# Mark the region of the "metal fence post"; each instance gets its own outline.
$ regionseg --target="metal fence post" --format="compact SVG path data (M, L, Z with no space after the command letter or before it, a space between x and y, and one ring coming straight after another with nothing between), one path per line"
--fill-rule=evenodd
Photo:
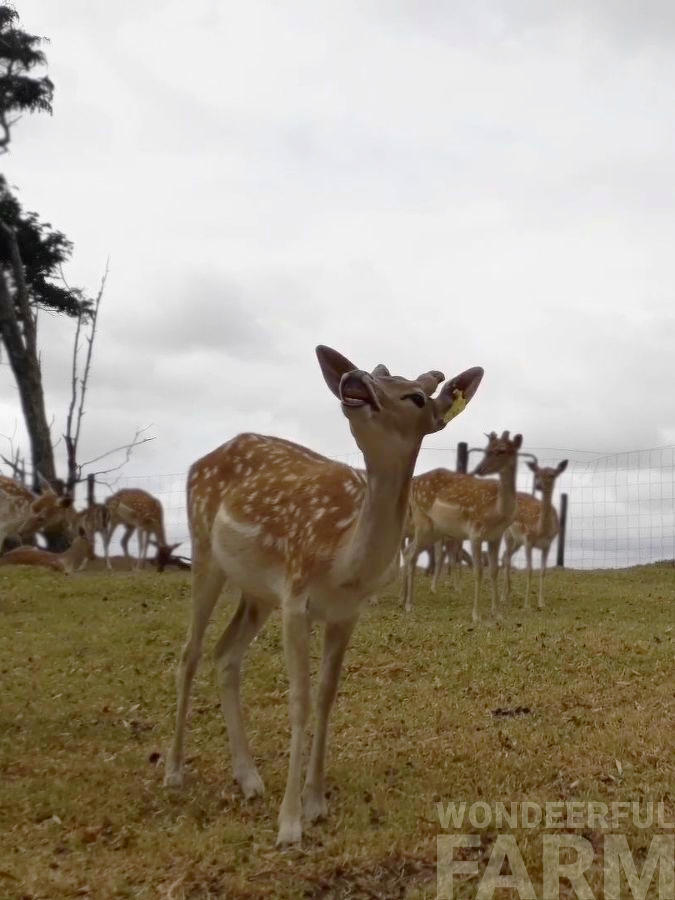
M560 510L559 517L560 527L558 535L557 554L557 567L564 567L566 528L568 501L568 493L562 493L560 500Z
M89 508L95 504L95 477L92 473L87 476L87 502Z
M468 466L468 444L465 442L459 442L457 446L456 465L456 471L459 473L466 473Z

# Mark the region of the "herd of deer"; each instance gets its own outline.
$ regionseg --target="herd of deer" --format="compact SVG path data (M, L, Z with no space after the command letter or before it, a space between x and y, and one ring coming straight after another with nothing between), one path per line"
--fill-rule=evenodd
M412 477L423 437L441 429L470 402L483 377L483 368L473 367L448 380L434 369L413 380L391 375L383 364L364 372L335 350L319 345L316 352L325 381L339 403L366 463L363 472L282 439L254 434L240 434L193 464L188 474L187 499L192 548L192 619L178 665L176 729L166 764L165 785L178 788L184 781L184 737L190 690L200 656L206 627L225 582L239 593L238 607L215 647L222 708L228 731L234 777L247 799L263 793L263 785L246 738L240 700L240 679L243 656L275 607L281 610L283 644L289 680L290 752L286 788L279 815L278 845L294 844L301 840L303 816L309 823L326 816L324 769L329 713L336 695L344 654L362 607L397 576L405 531L410 539L404 549L404 602L411 608L416 558L421 550L446 541L471 543L475 577L473 617L477 621L482 567L481 542L487 542L493 613L497 614L497 564L500 541L505 536L505 598L509 592L511 556L524 543L529 567L533 548L542 551L541 605L546 555L559 526L551 501L554 482L566 464L548 470L531 463L543 500L516 493L515 477L522 436L491 433L483 459L472 476L439 469ZM141 491L121 491L104 506L81 514L81 528L110 536L115 525L124 523L126 541L134 527L139 531L140 562L144 557L150 533L166 548L160 505L151 508ZM0 535L38 528L62 512L64 501L47 491L37 498L6 479L0 489ZM301 782L303 749L310 704L309 636L313 621L326 625L316 704L316 723L304 786ZM495 473L499 481L481 479Z
M0 556L0 565L29 565L46 567L69 574L84 567L92 556L96 535L100 534L103 542L106 567L112 568L109 552L110 541L116 528L122 524L124 531L121 543L125 557L129 557L128 543L133 532L137 530L139 546L138 569L144 564L150 540L157 546L156 564L161 570L178 544L168 545L166 541L161 503L147 492L137 489L123 489L114 494L103 504L95 504L79 512L74 509L72 498L59 496L48 483L41 479L42 493L37 495L15 480L0 475L0 549L8 536L21 540L32 538L37 531L62 528L74 539L65 553L55 553L37 548L21 546Z

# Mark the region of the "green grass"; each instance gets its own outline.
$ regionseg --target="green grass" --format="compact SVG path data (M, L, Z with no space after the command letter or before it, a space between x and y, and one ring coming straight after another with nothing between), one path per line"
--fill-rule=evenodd
M675 574L672 568L653 566L613 572L552 572L547 583L547 611L523 613L518 607L524 576L516 574L514 603L501 624L470 625L471 579L465 575L458 597L444 584L439 597L429 595L427 578L419 577L415 611L405 616L393 595L366 609L350 648L332 722L328 764L330 818L307 829L302 848L284 853L275 850L276 817L285 781L289 732L278 617L274 617L251 650L245 666L244 693L251 744L268 792L263 799L245 804L232 781L225 731L217 700L210 650L230 611L223 600L211 624L203 663L195 681L187 745L190 779L181 794L162 789L163 756L173 728L174 669L189 613L189 579L181 574L83 574L69 579L37 571L5 570L0 577L0 898L126 897L435 897L436 836L441 833L435 802L460 801L663 800L670 820L675 819L673 736L675 732L674 664ZM541 897L541 829L519 835L519 845L537 893ZM636 858L649 847L650 830L629 834ZM601 859L587 876L597 898L601 895ZM493 709L527 707L531 712L513 718L493 715ZM476 879L460 884L457 896L475 896ZM484 834L487 849L495 832ZM594 845L599 835L584 831Z

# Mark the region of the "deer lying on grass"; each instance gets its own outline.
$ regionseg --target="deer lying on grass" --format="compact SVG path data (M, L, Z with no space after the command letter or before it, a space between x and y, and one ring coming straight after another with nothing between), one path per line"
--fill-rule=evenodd
M125 527L125 533L121 540L124 555L129 557L128 542L133 531L137 529L139 548L139 554L136 568L140 569L145 561L149 540L154 536L159 551L170 554L178 545L169 546L166 542L163 520L163 510L160 501L147 492L140 489L122 489L107 499L105 505L108 511L109 519L106 533L104 537L104 550L107 568L112 568L109 556L109 546L112 535L117 526L121 524Z
M12 550L0 557L0 566L13 565L20 565L45 567L68 575L85 568L89 559L93 558L93 553L90 541L86 537L83 529L80 529L79 533L68 549L62 553L56 553L32 547L20 547Z
M418 546L425 546L448 537L470 541L475 579L475 587L472 617L474 622L479 621L479 599L482 576L481 543L487 540L492 593L491 605L492 615L497 616L497 577L499 545L503 534L514 518L516 503L515 483L518 451L523 443L520 433L510 440L508 431L504 431L500 438L494 431L490 434L483 458L471 475L458 473L439 468L415 477L412 483L411 500L414 535L404 554L404 593L405 609L409 611L412 606L415 567L411 564ZM477 477L499 473L499 481L483 480Z
M72 498L58 496L44 479L40 479L44 491L40 494L35 494L18 482L4 476L0 476L0 550L6 537L29 537L39 530L52 528L64 523L72 527Z
M324 769L328 719L347 645L363 605L396 571L407 510L411 477L423 436L442 429L475 393L484 371L474 367L445 383L436 400L432 397L445 376L434 370L412 381L391 375L381 364L368 374L335 351L321 345L316 352L328 388L338 397L352 433L365 458L365 473L282 439L242 433L193 464L188 475L188 512L192 542L193 611L191 624L178 666L176 732L167 760L165 785L174 787L183 783L184 734L189 692L200 654L205 629L225 580L240 591L239 607L216 645L216 662L235 778L247 798L263 793L263 783L253 760L245 734L240 703L240 670L244 653L275 607L281 607L283 644L289 680L290 755L286 790L279 814L278 845L295 844L302 839L301 815L311 822L325 816ZM317 697L316 727L301 801L301 773L304 738L310 703L309 640L311 622L325 622L324 646Z
M527 463L535 476L534 489L542 492L542 500L522 492L517 493L516 511L514 520L505 533L505 548L502 558L504 572L503 601L509 601L511 584L510 574L512 557L524 543L525 547L527 574L524 608L528 610L532 568L532 552L535 548L541 550L541 562L539 586L538 609L544 609L543 588L548 555L552 543L559 531L558 516L552 502L552 498L556 479L566 468L569 461L563 460L554 468L540 467L536 461Z

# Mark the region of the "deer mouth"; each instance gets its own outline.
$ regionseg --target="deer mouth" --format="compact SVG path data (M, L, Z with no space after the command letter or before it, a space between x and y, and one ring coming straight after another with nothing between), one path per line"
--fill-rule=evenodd
M374 410L379 410L381 407L367 374L356 371L345 374L342 378L339 386L341 404L347 408L356 408L368 406Z

